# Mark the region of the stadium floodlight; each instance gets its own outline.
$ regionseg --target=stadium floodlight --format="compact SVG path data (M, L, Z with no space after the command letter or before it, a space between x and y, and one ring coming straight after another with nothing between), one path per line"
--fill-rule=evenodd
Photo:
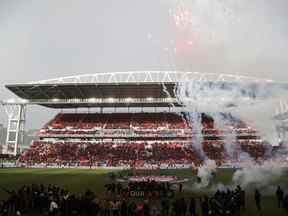
M113 103L115 99L112 97L111 97L106 100L110 103Z
M94 103L98 100L95 98L90 98L89 97L88 102Z
M171 97L167 97L166 100L168 102L172 102L173 100L173 98Z
M132 102L134 100L130 97L126 98L125 97L125 101L128 102Z
M27 99L21 99L21 103L25 104L29 102Z
M147 97L146 100L150 102L154 100L154 98L152 97Z
M16 102L15 99L11 98L12 99L8 99L7 102L10 103L15 103Z

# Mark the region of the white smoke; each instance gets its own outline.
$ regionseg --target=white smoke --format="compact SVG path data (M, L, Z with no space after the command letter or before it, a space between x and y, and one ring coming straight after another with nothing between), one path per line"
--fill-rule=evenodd
M185 110L185 117L187 120L192 130L192 135L193 139L192 141L192 145L195 149L198 155L201 159L205 159L205 153L203 149L203 141L202 128L203 130L201 112L199 112L198 104L196 102L195 104L193 100L185 100L188 98L193 98L195 95L193 89L195 88L199 88L201 84L196 80L191 80L191 82L181 82L177 84L174 90L176 98L177 98L178 102L182 104Z
M276 128L276 122L274 118L276 109L280 100L287 95L287 86L264 80L256 82L249 81L237 82L230 82L220 81L210 82L199 79L193 80L186 80L177 84L176 89L176 95L179 102L185 107L188 112L198 111L204 113L212 113L216 118L216 124L222 128L224 125L223 118L216 113L228 113L239 118L243 121L257 130L262 138L273 145L277 145L279 138ZM226 150L233 151L233 134L227 141Z
M226 152L228 155L230 159L234 159L234 155L236 147L236 143L237 139L236 135L234 131L231 127L231 123L228 119L224 117L222 113L212 113L211 116L212 116L214 120L214 124L217 129L223 131L223 137L224 145Z
M198 168L198 171L197 176L202 180L194 186L197 188L204 188L208 186L213 178L213 177L216 172L217 166L215 161L213 160L206 160L203 165Z
M239 155L238 159L241 163L242 165L247 164L248 167L249 165L250 164L254 162L254 161L249 154L250 153L245 152L241 152Z
M200 113L196 110L191 110L193 111L189 111L186 115L186 117L190 126L192 129L192 135L193 139L192 141L192 145L195 149L201 159L205 159L206 157L205 153L203 149L203 141L202 128L203 128L202 124L202 120L201 113Z
M232 180L234 185L239 185L244 188L247 188L255 186L259 188L271 185L273 182L282 176L284 171L282 167L280 167L278 163L271 161L265 161L263 164L259 165L254 163L250 163L250 164L242 169L238 170L234 173L233 178Z
M279 138L277 130L277 123L274 118L275 112L275 110L279 101L270 99L272 100L263 101L259 101L257 105L246 107L245 106L236 108L233 110L233 114L238 117L242 120L248 125L257 130L259 136L264 140L272 144L273 145L278 145Z

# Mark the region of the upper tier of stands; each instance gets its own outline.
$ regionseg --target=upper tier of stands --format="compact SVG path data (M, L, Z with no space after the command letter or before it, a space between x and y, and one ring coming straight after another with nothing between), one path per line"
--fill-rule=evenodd
M180 129L184 129L188 127L187 123L178 115L171 113L102 113L104 114L98 113L59 113L45 128L56 129L93 129L97 128L110 129L121 129L140 128L147 129L164 128L162 127L173 129L173 128Z
M173 113L98 113L60 113L40 131L39 135L43 137L48 136L59 136L64 135L68 136L83 135L97 135L110 136L115 135L120 136L163 136L178 137L185 136L183 137L191 136L193 124L187 122L184 115ZM224 135L214 127L213 119L202 113L202 131L204 135ZM231 128L237 133L253 134L255 131L245 126L239 124Z

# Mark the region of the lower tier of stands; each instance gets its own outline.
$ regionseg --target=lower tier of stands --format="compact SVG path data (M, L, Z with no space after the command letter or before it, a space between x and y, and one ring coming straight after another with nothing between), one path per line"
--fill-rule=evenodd
M71 163L73 164L77 163L83 166L119 166L129 166L131 167L140 166L146 163L156 165L167 164L171 165L176 164L189 164L200 165L204 158L196 151L195 145L188 142L179 142L175 141L165 142L148 142L110 143L100 143L84 141L78 142L61 141L57 142L35 141L30 148L19 157L19 161L30 165L43 163L48 164L52 163L63 164ZM217 140L212 141L204 141L201 145L206 158L216 160L219 165L229 159L237 160L241 151L247 152L251 158L260 159L265 156L265 146L256 140L240 140L233 144L233 153L228 154L227 146L223 141Z

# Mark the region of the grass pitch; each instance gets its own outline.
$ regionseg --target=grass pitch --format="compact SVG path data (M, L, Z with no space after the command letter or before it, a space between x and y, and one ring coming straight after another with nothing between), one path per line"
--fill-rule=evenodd
M104 186L106 183L110 182L109 173L113 172L117 175L124 175L131 174L131 171L125 171L101 169L94 170L86 169L41 169L7 168L0 169L0 187L10 190L16 189L24 185L37 184L53 184L69 190L69 191L77 193L82 193L88 188L95 192L99 197L104 196L105 189ZM272 216L279 216L286 215L284 210L277 208L276 203L276 199L273 192L269 195L264 195L263 200L263 215ZM136 174L147 175L176 175L180 177L193 177L194 173L190 170L162 170L158 171L153 171L139 172ZM218 170L215 182L220 182L227 185L231 182L233 171L229 170ZM247 193L247 208L242 215L253 216L258 214L256 210L253 193ZM288 186L288 172L280 179L275 179L274 185L276 191L276 186L279 184L283 186ZM181 194L181 196L189 197L192 196L196 197L200 196L203 192L197 192L189 191ZM6 199L8 195L4 190L0 189L0 200ZM286 190L284 194L288 193Z

